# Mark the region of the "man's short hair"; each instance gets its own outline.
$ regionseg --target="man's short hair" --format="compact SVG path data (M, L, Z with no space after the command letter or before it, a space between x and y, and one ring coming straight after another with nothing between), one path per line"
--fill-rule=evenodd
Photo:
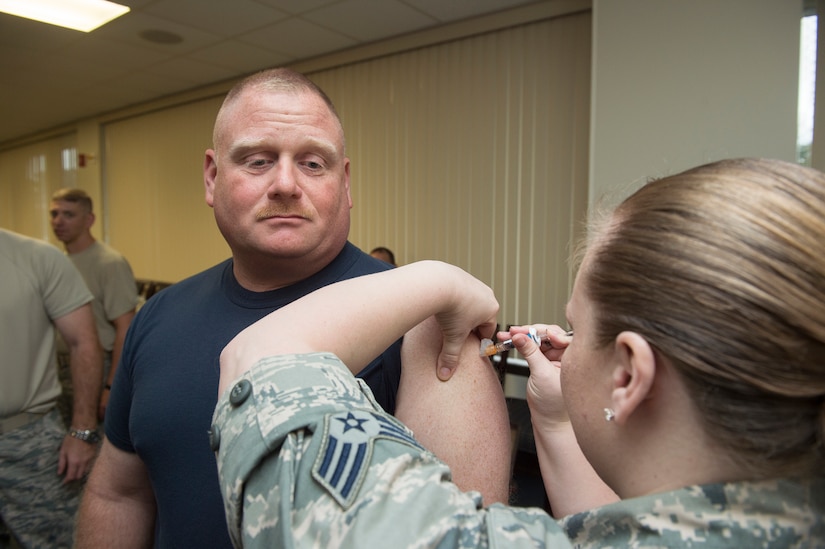
M91 213L93 210L93 202L90 196L86 192L81 189L73 188L63 188L54 193L51 198L52 201L64 201L74 203L79 203L86 211Z

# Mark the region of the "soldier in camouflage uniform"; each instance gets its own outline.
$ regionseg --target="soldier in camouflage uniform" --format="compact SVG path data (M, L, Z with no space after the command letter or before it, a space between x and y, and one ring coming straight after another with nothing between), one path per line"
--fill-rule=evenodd
M624 501L567 517L561 527L541 509L511 508L496 504L483 510L478 494L460 492L450 481L449 468L416 443L411 432L375 405L368 388L354 378L333 354L278 355L261 361L219 401L211 441L219 449L219 471L231 537L236 547L561 547L585 547L825 547L825 481L821 478L808 482L776 481L698 486ZM783 506L788 516L775 516Z
M262 361L221 398L211 435L214 448L219 448L219 473L231 537L236 547L434 547L475 547L498 546L532 548L542 544L561 547L570 546L565 534L546 513L538 509L512 508L496 505L483 510L478 492L463 493L452 483L449 468L417 443L412 433L375 403L367 386L357 380L334 354L318 353L272 357Z
M3 352L3 366L0 370L0 516L10 532L4 539L0 533L0 547L11 543L11 536L22 548L70 548L82 481L96 454L97 405L102 378L102 353L99 347L91 305L92 297L77 270L61 252L47 243L0 229L0 272L4 273L0 290L0 348ZM77 397L73 406L72 429L68 434L55 404L60 393L55 354L55 326L65 340L72 355L72 371Z
M496 311L495 299L464 272L435 262L419 263L323 289L252 325L227 346L221 358L221 389L211 432L233 543L247 547L736 547L803 548L825 547L825 319L825 244L825 174L778 161L746 159L716 163L651 183L625 201L608 220L592 232L567 311L575 336L558 326L533 326L549 334L541 348L519 326L507 334L531 366L528 396L543 475L554 512L569 515L557 522L539 510L515 509L496 504L483 509L476 494L459 492L449 481L449 470L415 442L415 435L381 411L364 385L352 378L375 348L427 315L436 314L445 336L439 366L454 367L455 343L467 330L488 331ZM392 316L374 317L374 303L391 304ZM363 337L345 334L355 318Z

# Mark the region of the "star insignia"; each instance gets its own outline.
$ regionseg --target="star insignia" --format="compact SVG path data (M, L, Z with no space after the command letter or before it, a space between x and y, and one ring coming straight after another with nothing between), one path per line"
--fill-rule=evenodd
M362 424L370 420L366 419L356 418L350 411L346 417L337 417L333 419L340 421L343 425L343 432L345 433L352 429L357 429L358 431L365 432Z

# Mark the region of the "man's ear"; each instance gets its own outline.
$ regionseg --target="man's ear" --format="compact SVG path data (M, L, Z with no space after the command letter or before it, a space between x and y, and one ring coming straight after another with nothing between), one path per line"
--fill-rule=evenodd
M210 148L205 154L203 172L204 176L205 198L206 203L212 208L214 201L214 188L217 171L217 165L216 152Z
M614 349L614 358L617 364L613 375L612 408L615 413L614 419L617 424L624 424L637 408L650 394L656 374L656 356L650 344L640 334L633 332L622 332L616 338Z

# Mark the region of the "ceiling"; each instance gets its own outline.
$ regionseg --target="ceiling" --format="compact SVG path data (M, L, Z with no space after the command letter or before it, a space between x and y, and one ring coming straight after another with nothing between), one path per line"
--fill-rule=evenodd
M291 63L348 48L526 4L536 0L118 0L132 8L131 12L87 34L0 13L0 113L0 144L89 117L172 94L245 75L259 69ZM182 39L176 43L162 42L176 36ZM146 40L147 35L159 38L161 42Z

